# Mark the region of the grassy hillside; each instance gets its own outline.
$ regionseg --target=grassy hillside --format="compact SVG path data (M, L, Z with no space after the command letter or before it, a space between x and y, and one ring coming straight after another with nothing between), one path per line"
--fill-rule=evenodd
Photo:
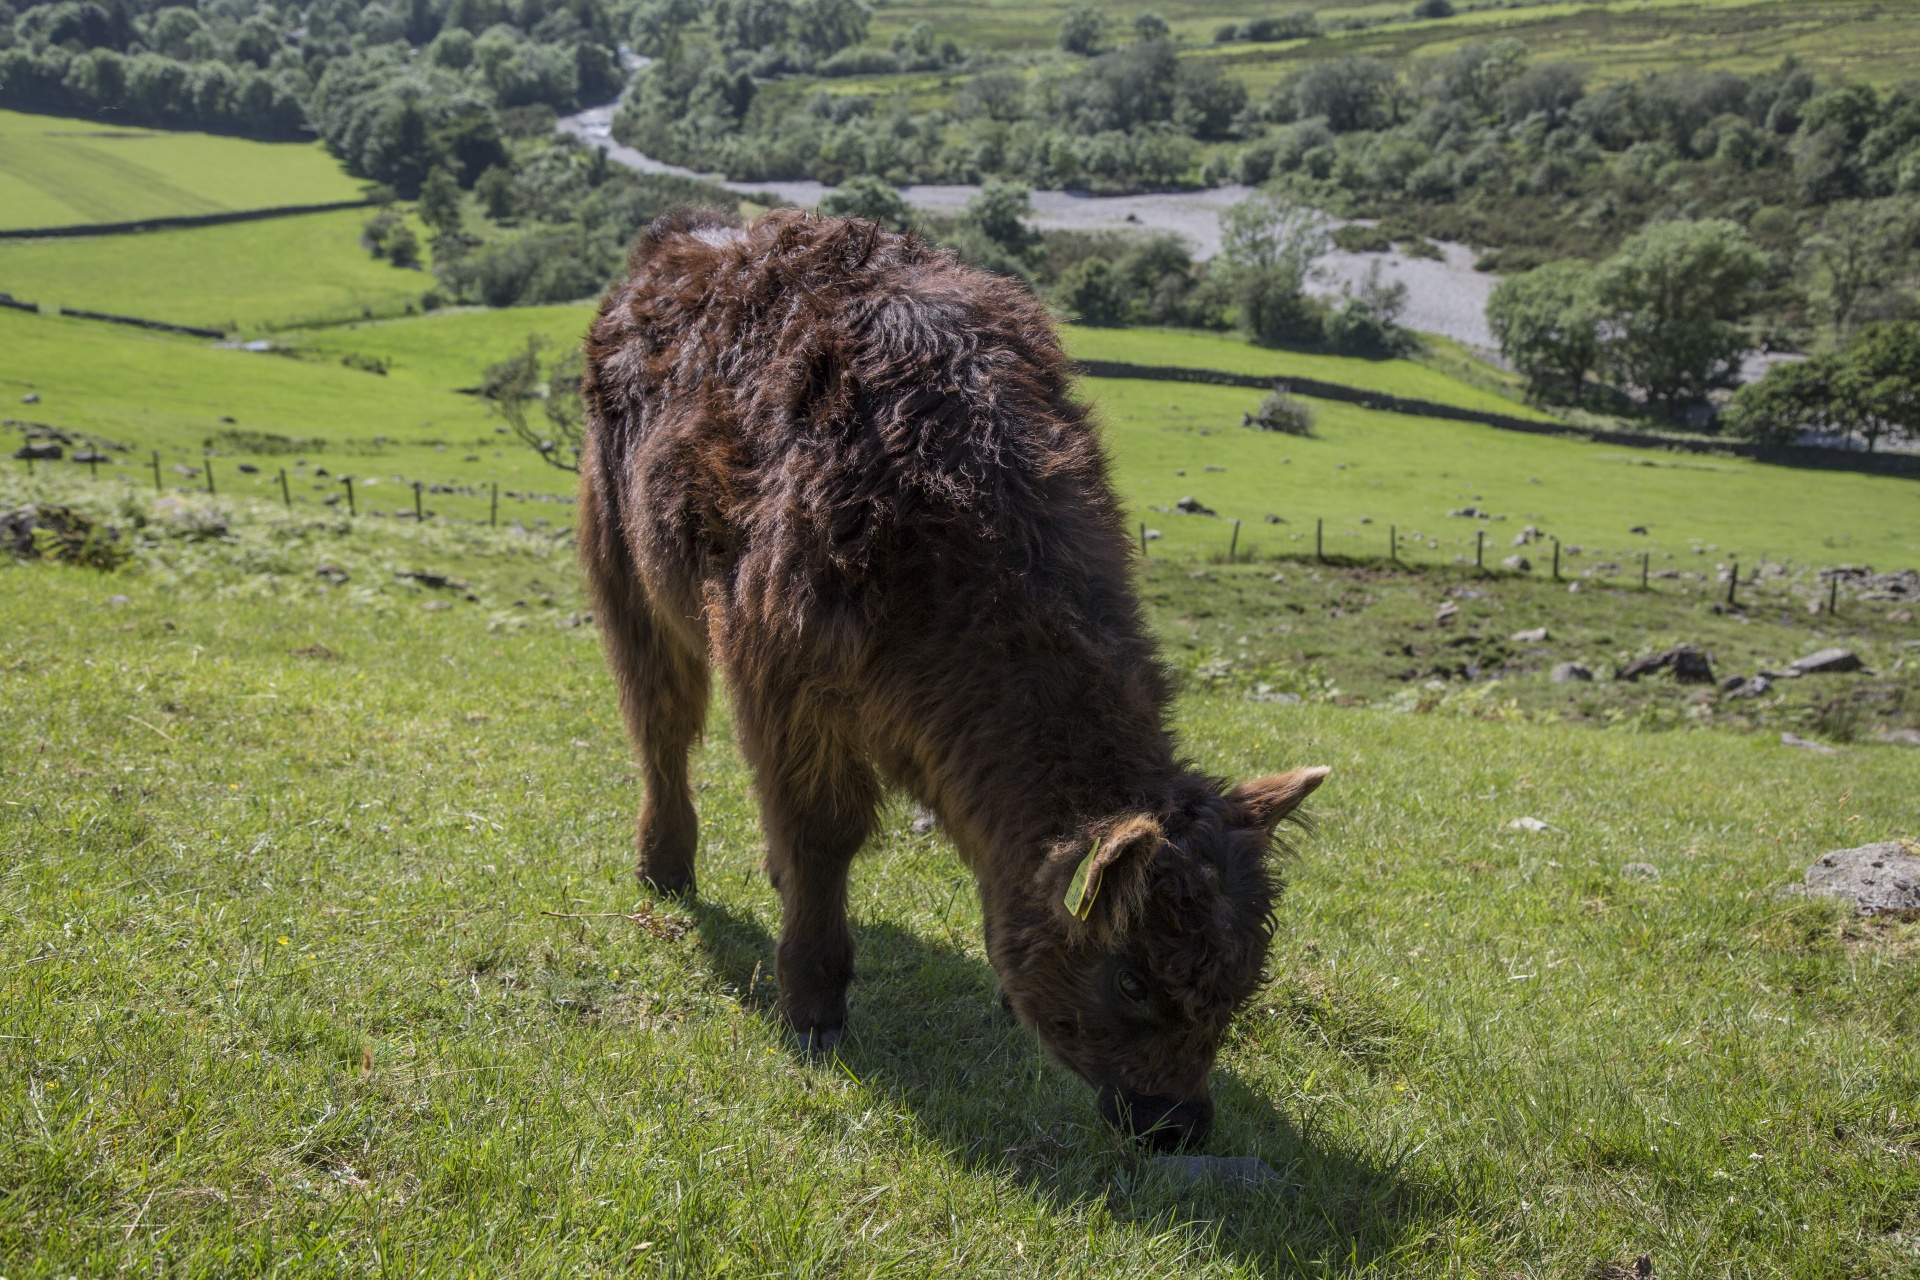
M50 227L352 200L362 195L362 184L350 178L319 144L264 143L204 134L131 129L98 122L0 111L0 174L9 192L0 205L0 229Z
M1884 569L1920 563L1920 484L1910 479L1802 471L1730 458L1626 449L1312 401L1318 424L1312 438L1275 435L1238 426L1261 392L1199 385L1092 379L1082 385L1111 444L1120 491L1140 521L1163 533L1152 554L1201 561L1229 550L1232 518L1244 521L1237 550L1265 557L1311 551L1315 519L1325 520L1325 550L1345 557L1386 555L1390 527L1397 527L1403 560L1434 565L1473 559L1476 531L1484 531L1489 566L1514 551L1510 543L1528 524L1582 550L1581 566L1605 560L1693 572L1729 559L1872 564ZM329 441L328 469L469 487L496 482L510 490L568 494L572 480L501 437L481 401L461 392L537 331L557 347L579 335L592 313L583 306L450 313L284 335L289 355L257 354L80 321L0 312L0 338L17 357L0 375L0 395L39 394L33 419L131 445L134 466L160 448L166 465L197 465L209 436L233 428ZM1418 365L1270 353L1208 335L1076 330L1068 334L1073 351L1214 367L1310 371L1315 376L1459 402L1507 403ZM266 467L258 477L229 483L264 486L288 459L221 443L221 475L243 460ZM480 496L443 494L440 511L468 518L487 510ZM1188 495L1219 513L1217 520L1170 510ZM1543 573L1551 550L1543 542L1524 551ZM1487 521L1447 515L1467 506L1492 513Z
M1182 1187L1113 1140L1085 1088L1051 1067L999 1010L967 876L939 835L914 837L896 810L853 876L858 963L849 1040L824 1064L795 1058L766 1020L777 903L763 876L749 780L721 718L698 759L704 896L628 921L634 778L591 627L560 626L577 606L561 545L516 534L283 518L231 501L226 542L166 534L115 576L45 565L0 568L0 900L1 1265L11 1274L132 1269L541 1273L643 1269L664 1274L1582 1275L1650 1253L1660 1275L1901 1277L1920 1229L1920 1175L1912 1158L1919 924L1858 922L1824 904L1776 896L1824 849L1915 833L1910 749L1865 748L1827 759L1724 733L1641 735L1193 695L1179 706L1182 741L1203 767L1231 777L1313 760L1334 766L1281 908L1271 982L1239 1022L1216 1073L1216 1153L1262 1157L1284 1181L1259 1192ZM402 568L462 574L474 602L393 577ZM79 483L57 495L112 505L114 486ZM350 574L338 587L313 576L322 561ZM9 471L0 499L28 496Z
M397 268L370 255L358 242L368 212L348 210L226 225L94 238L0 241L0 289L27 300L195 326L247 332L402 313L415 309L434 282L430 272Z

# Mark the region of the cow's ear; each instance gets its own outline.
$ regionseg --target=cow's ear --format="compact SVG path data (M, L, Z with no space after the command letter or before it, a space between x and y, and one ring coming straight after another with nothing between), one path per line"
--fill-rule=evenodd
M1316 789L1331 770L1324 766L1310 766L1247 781L1228 792L1228 798L1246 807L1258 824L1270 831Z
M1062 904L1068 912L1083 921L1088 920L1104 888L1112 895L1117 873L1141 858L1149 856L1165 836L1158 824L1146 816L1136 816L1122 821L1102 836L1096 837L1080 857L1067 884Z

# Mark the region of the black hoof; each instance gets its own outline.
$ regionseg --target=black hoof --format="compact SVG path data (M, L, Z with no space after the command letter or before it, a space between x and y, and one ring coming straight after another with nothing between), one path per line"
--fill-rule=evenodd
M844 1037L844 1027L814 1028L806 1030L792 1029L789 1033L790 1039L796 1049L811 1057L823 1057L831 1055Z
M641 887L664 897L691 902L697 895L697 886L693 876L648 875L642 872L638 877Z

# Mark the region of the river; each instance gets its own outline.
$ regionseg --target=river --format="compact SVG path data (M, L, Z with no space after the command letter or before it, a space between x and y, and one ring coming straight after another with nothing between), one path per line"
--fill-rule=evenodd
M1364 281L1377 262L1385 281L1405 283L1408 292L1400 323L1415 331L1437 334L1486 350L1495 346L1485 319L1485 304L1498 278L1476 270L1474 250L1463 244L1440 242L1443 259L1409 257L1396 250L1379 253L1329 252L1318 259L1309 291L1330 298ZM1199 259L1211 258L1221 248L1220 214L1253 191L1238 185L1199 191L1104 197L1045 190L1032 191L1032 225L1041 230L1109 231L1176 234L1186 239ZM615 107L609 104L559 119L557 129L596 146L606 146L610 159L639 171L705 178L740 194L766 193L800 207L814 208L832 188L816 181L740 182L667 164L615 141L610 128ZM903 199L911 208L945 214L958 213L980 188L969 184L920 184L898 188Z

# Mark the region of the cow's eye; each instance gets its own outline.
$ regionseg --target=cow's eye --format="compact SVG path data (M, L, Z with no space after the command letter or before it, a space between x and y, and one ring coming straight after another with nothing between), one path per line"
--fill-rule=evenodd
M1121 993L1128 999L1136 1002L1144 1000L1147 995L1147 985L1140 976L1129 970L1120 970L1115 981Z

